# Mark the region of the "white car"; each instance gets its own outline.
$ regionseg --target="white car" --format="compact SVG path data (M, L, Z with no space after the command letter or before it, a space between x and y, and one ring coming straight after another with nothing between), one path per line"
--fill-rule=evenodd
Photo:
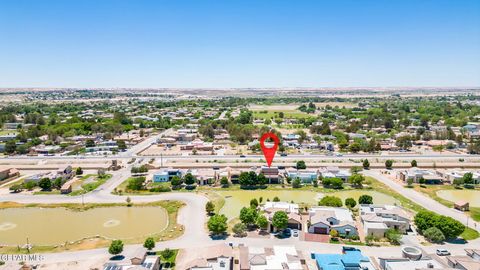
M446 249L437 249L436 252L437 255L440 256L447 256L452 254Z

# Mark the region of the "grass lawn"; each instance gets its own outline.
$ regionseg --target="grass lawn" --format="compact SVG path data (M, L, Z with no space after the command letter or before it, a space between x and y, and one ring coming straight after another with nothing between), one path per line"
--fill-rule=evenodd
M467 227L463 233L459 236L466 240L473 240L478 238L479 236L480 238L480 233L477 231Z
M73 196L84 194L90 192L94 190L103 184L109 179L113 176L110 174L106 174L103 176L99 176L90 174L84 176L79 179L81 185L81 189L75 190L68 194L68 195ZM89 179L87 178L94 177L95 179L93 182L82 184L83 181Z
M366 176L366 181L369 185L369 186L375 190L383 193L393 197L399 201L401 205L402 206L415 212L417 212L422 210L426 210L425 208L414 202L406 198L391 188L372 177Z
M161 265L161 269L175 269L176 258L178 254L178 249L171 249L167 251L166 250L158 251L156 254L160 257ZM165 256L169 255L168 256L168 257Z
M149 189L151 188L164 187L169 187L170 189L171 185L170 182L156 183L150 183L147 188L148 189L139 190L132 190L127 187L130 180L131 180L137 177L129 177L119 185L117 187L113 192L112 190L112 194L118 194L139 195L154 195L166 192L169 192L167 191L162 191L164 192L156 191L150 191Z

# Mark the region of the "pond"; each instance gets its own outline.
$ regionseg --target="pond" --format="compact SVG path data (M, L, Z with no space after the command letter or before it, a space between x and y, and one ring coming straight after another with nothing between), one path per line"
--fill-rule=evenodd
M267 199L273 200L274 197L278 197L282 201L301 203L312 205L317 205L319 200L326 195L331 195L339 197L344 201L347 198L352 197L357 201L359 196L363 194L367 194L372 196L375 204L393 204L397 202L395 198L379 192L368 190L348 190L329 193L324 193L311 191L293 190L236 190L234 191L218 191L217 193L224 197L225 201L224 207L220 210L220 214L226 215L229 219L238 217L241 208L249 205L251 199L263 197L263 202L267 201Z
M443 190L437 191L437 195L441 198L452 202L465 201L469 202L471 207L480 207L480 190L467 190L469 189L458 190L454 189L456 190Z
M0 210L0 244L13 245L22 245L26 244L27 236L30 244L45 245L52 245L63 244L67 241L70 242L98 235L114 239L125 239L151 235L163 231L166 227L168 223L168 214L164 208L151 206L147 207L122 207L96 208L84 211L74 211L63 208L11 208Z

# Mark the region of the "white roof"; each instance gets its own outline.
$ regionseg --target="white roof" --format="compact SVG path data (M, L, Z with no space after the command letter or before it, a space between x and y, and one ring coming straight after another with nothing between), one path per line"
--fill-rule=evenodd
M424 269L428 268L428 265L431 264L434 266L434 269L444 268L443 265L434 260L429 259L431 260L403 261L389 261L387 260L385 264L386 268L386 269L393 270L407 270Z
M365 228L376 229L388 229L388 227L385 223L377 222L365 222L364 225Z
M266 256L266 265L251 265L251 270L258 270L281 269L285 269L283 265L287 265L290 270L303 270L300 260L290 261L290 263L288 259L286 254L295 256L298 255L296 250L294 246L273 246L274 254ZM254 253L251 247L249 249L250 253ZM264 249L263 250L264 253Z
M316 213L314 212L321 211L331 211L335 213L335 218L341 221L355 222L353 220L351 211L347 208L335 207L318 206L316 207L311 207L308 212L312 215Z
M297 204L285 202L275 202L269 201L271 202L266 202L263 208L264 209L268 209L272 208L279 209L283 209L288 212L298 213L299 209L299 205Z

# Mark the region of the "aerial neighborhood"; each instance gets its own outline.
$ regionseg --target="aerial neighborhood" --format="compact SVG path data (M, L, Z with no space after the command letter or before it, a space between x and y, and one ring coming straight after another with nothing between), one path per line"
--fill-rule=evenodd
M355 96L335 97L313 91L299 95L296 91L280 90L281 96L257 97L247 89L239 90L239 96L205 91L122 91L92 90L12 91L1 94L7 99L21 102L0 104L0 254L45 254L45 260L24 257L20 262L0 258L0 269L99 269L110 270L143 269L303 269L336 270L480 269L480 157L480 100L466 89L421 97L385 92ZM279 142L267 140L264 145L277 149L269 164L262 145L263 134L274 134ZM22 216L33 216L36 222L27 222ZM89 258L86 250L96 255ZM46 232L37 231L40 225Z

